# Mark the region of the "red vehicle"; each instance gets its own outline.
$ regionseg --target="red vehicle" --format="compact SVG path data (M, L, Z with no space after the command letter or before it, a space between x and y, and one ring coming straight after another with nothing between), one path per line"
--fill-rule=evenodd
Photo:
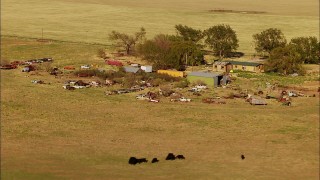
M24 63L20 61L14 61L9 64L17 66L19 65L22 65Z
M10 64L6 65L0 66L0 69L15 69L18 67L15 65Z
M119 66L123 66L123 63L119 61L115 60L114 60L108 59L110 60L106 60L106 62L108 65Z

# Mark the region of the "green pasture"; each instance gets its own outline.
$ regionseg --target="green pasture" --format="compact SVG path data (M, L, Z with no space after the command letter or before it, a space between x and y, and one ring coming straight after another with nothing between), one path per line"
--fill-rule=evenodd
M67 41L97 43L109 45L113 43L108 40L108 34L113 30L129 33L135 32L142 26L146 28L147 32L147 37L151 38L158 33L175 34L174 26L177 24L182 24L203 30L214 25L223 23L228 24L236 30L240 43L239 50L251 55L254 51L252 41L252 35L270 27L281 29L288 39L299 36L315 36L319 37L319 19L318 15L317 2L302 3L297 1L286 1L276 6L270 0L268 5L253 3L250 4L248 0L243 3L233 3L229 0L224 3L209 2L208 0L198 1L189 1L183 2L177 0L173 2L152 3L142 0L133 3L126 0L118 1L107 1L99 0L91 1L83 0L79 1L73 0L64 1L58 0L3 0L1 3L1 34L14 36L38 38L43 38ZM245 10L252 11L256 9L260 11L266 10L271 12L264 14L215 13L208 12L209 9L222 8L223 4L225 9ZM309 7L308 11L304 9Z

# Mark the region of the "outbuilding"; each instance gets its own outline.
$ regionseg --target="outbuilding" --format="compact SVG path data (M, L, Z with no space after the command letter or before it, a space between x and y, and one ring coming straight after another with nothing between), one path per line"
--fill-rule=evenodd
M125 66L123 67L125 72L130 73L137 73L140 69L141 68L130 66Z
M152 72L152 66L146 65L142 66L141 65L141 69L145 72L149 73Z
M195 82L200 80L207 84L207 86L212 87L217 87L219 86L222 79L223 79L223 75L221 74L212 73L208 72L192 72L188 74L187 78L189 82Z
M166 74L173 77L184 77L185 75L183 71L171 70L158 70L157 73L162 74Z
M264 68L262 63L254 62L250 62L234 61L230 61L233 70L240 70L254 72L264 72Z

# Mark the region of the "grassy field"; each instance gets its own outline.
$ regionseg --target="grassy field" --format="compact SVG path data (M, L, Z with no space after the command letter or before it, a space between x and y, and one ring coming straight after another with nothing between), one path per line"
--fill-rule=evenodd
M175 34L174 26L177 24L182 24L203 30L214 25L223 23L231 25L237 33L240 43L239 50L251 55L254 51L252 41L252 35L270 27L278 28L282 30L288 39L300 36L317 36L319 39L319 21L318 2L314 0L305 2L295 0L291 1L287 0L279 2L274 0L268 1L256 1L254 2L247 0L236 3L230 0L221 2L216 0L212 1L207 0L197 1L180 1L182 0L156 2L143 0L135 1L123 0L119 1L111 0L97 0L93 1L85 0L70 0L66 1L56 0L3 0L1 3L1 34L25 37L42 38L42 28L44 37L45 38L68 41L111 44L108 40L108 35L112 30L116 30L128 33L132 33L138 30L142 26L146 28L148 38L152 38L155 34L162 33ZM221 9L221 8L234 10L255 11L266 11L266 14L213 13L207 12L212 9Z
M195 98L194 102L187 104L170 102L164 98L157 104L134 100L136 93L116 96L104 96L105 88L92 88L67 92L62 86L67 77L60 79L41 72L37 75L27 75L18 70L1 71L1 179L101 179L319 179L319 95L315 98L295 98L292 107L283 106L270 99L267 106L252 106L242 100L228 100L226 105L209 105L200 102L202 97ZM3 38L1 46L2 53L8 60L51 56L55 58L55 65L87 63L91 61L101 63L95 56L95 48L100 48L100 45L81 44L62 42L40 44L34 40L11 38ZM127 163L130 156L145 157L149 159L156 157L161 161L157 164L144 164L132 166ZM307 76L304 81L300 79L296 83L311 90L309 93L313 94L318 86L320 81L309 81ZM170 152L184 155L186 160L168 162L163 159ZM31 84L32 79L41 79L52 84ZM242 79L243 86L253 86L252 79ZM223 93L226 89L215 89L214 93ZM241 160L240 154L246 155L246 160Z

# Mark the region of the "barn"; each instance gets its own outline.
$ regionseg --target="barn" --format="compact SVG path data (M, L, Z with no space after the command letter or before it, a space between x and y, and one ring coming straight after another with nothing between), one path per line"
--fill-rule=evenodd
M223 79L223 75L221 74L212 73L208 72L190 72L187 77L188 81L192 83L192 82L196 82L196 81L200 80L204 82L210 87L217 87L219 86L222 79Z

